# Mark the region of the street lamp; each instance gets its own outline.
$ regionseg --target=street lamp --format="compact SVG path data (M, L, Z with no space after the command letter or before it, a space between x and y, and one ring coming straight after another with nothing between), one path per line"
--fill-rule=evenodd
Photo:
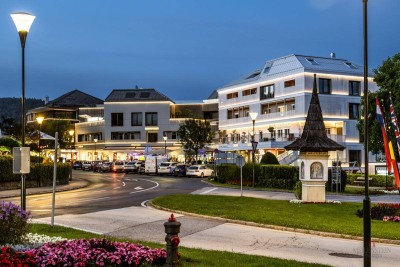
M40 146L41 130L41 126L43 122L44 118L45 117L37 117L36 119L39 126L38 135L38 145L39 161L39 171L38 182L37 180L38 184L38 188L39 187L41 186L40 179L41 181L40 177L40 173L41 165L40 167L41 161L41 153Z
M166 149L167 145L166 147L167 136L163 136L163 137L165 144L164 149L166 155L167 153L167 147Z
M97 138L93 139L93 140L95 144L95 153L94 151L95 160L97 160L96 143L97 145L98 139Z
M72 144L72 140L74 136L74 130L70 129L72 130L69 130L70 140L70 180L72 180L72 169L73 163L72 158L73 160Z
M21 117L22 147L25 147L25 45L27 36L30 28L35 18L36 17L32 15L27 13L21 12L10 14L17 29L20 39L22 51L22 95L21 100L22 112ZM25 175L21 173L21 208L26 211L26 192Z
M253 130L251 135L252 153L253 172L253 188L255 185L255 151L257 147L258 142L255 142L255 121L258 115L258 113L256 112L250 112L249 114L252 120Z
M369 177L368 138L368 97L368 21L367 8L368 4L368 0L363 0L363 24L364 58L364 148L365 168L364 172L365 190L365 197L363 201L363 222L364 238L363 242L364 248L364 266L367 267L371 266L371 217L370 208L369 185Z

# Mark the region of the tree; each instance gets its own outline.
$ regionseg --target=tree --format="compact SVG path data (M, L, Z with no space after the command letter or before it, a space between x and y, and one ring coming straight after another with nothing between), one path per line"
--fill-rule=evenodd
M369 92L368 103L368 136L369 140L368 145L369 151L375 154L379 152L383 152L383 140L379 124L376 119L376 106L375 99L378 98L381 104L384 118L389 130L389 137L395 145L395 139L393 129L390 122L390 115L389 108L390 104L389 100L389 96L392 95L394 109L397 116L400 116L400 52L391 58L389 58L383 62L381 66L374 70L374 80L379 87L379 90L373 93ZM360 134L364 135L364 122L360 118L357 126ZM364 99L362 98L361 104L364 106ZM365 111L361 110L362 114Z
M270 152L268 152L264 154L261 159L260 164L275 165L279 165L279 161L277 159L275 155Z
M198 156L198 151L202 148L207 144L211 143L213 137L213 133L209 122L203 120L189 119L182 123L181 123L177 133L179 137L181 143L185 149L194 151L196 156L196 161Z

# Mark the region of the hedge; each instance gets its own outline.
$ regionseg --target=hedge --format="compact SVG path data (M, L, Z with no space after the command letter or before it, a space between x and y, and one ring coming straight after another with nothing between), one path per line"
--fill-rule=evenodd
M31 163L30 168L30 173L26 175L26 181L37 181L40 177L40 182L42 186L52 185L53 177L54 164L52 163L38 164L40 163ZM19 182L22 177L18 174L14 174L12 169L13 163L12 157L8 156L2 156L0 159L0 183L9 182ZM70 165L66 163L57 163L57 184L60 185L64 184L68 184L69 178Z
M393 185L394 177L390 175L386 176L387 175L368 175L370 176L368 177L373 179L369 181L369 185L371 186L380 187L386 187L386 178L388 187L392 187ZM364 177L364 174L348 174L347 177L347 184L357 185L353 182L358 178L356 177Z
M255 185L261 187L287 189L292 190L298 178L298 168L292 166L284 165L266 165L254 164L254 169ZM237 183L240 179L240 168L233 164L223 164L217 166L217 176L216 180L221 183ZM243 175L243 180L245 184L252 184L253 176L253 163L246 163L242 169Z

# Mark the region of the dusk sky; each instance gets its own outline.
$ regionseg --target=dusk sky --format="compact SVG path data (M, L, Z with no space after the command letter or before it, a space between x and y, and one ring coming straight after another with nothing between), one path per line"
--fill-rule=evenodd
M362 0L288 0L284 1L260 0L108 0L74 0L54 1L48 0L32 1L0 0L0 97L21 97L21 51L19 38L10 14L15 12L24 11L37 16L27 37L26 54L26 97L44 98L46 95L53 99L76 88L103 100L113 89L146 88L155 88L174 100L205 100L212 91L228 83L238 79L263 66L265 61L292 54L329 57L330 52L335 52L337 57L363 64ZM400 51L400 0L369 0L369 69L377 68L384 60Z

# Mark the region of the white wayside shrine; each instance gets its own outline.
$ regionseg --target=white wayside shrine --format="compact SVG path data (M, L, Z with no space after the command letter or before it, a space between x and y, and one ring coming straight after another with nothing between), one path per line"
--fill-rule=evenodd
M300 151L298 160L300 168L299 169L299 177L302 184L302 201L307 202L325 202L325 185L328 180L328 151L344 150L344 147L327 137L324 124L319 100L317 91L316 76L314 73L314 82L311 100L303 132L301 137L284 148L287 150L295 150Z

